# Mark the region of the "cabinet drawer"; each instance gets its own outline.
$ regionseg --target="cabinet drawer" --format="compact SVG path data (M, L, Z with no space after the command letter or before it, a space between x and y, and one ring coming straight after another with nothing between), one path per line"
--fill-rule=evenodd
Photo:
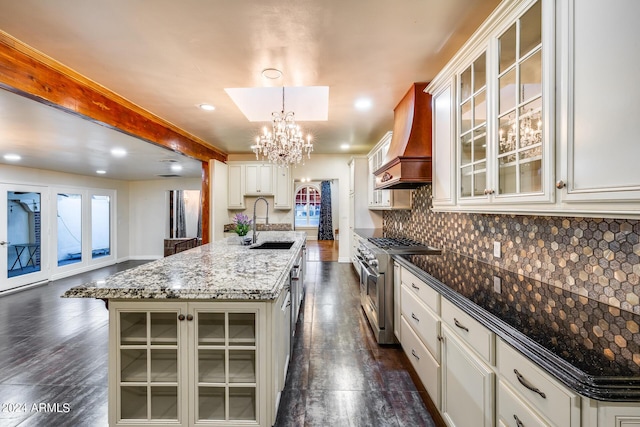
M540 426L551 427L548 423L544 421L519 398L510 388L507 384L500 379L498 393L498 414L500 426L516 427L527 426Z
M401 323L402 346L407 356L414 368L426 390L434 403L439 408L440 406L440 390L439 386L440 382L440 364L434 359L404 318L402 316Z
M440 343L438 339L440 321L438 317L418 299L412 291L404 284L401 287L401 312L407 322L414 330L418 336L431 353L436 360L440 361Z
M404 268L401 269L401 282L407 286L416 296L437 314L440 314L440 294L413 274Z
M572 419L572 408L579 404L578 397L546 374L532 362L500 339L498 345L498 355L497 366L501 375L528 404L547 417L554 425L563 426L579 425L579 419Z
M477 321L447 300L443 298L442 303L442 320L446 323L470 346L487 362L492 365L494 364L495 344L495 335Z

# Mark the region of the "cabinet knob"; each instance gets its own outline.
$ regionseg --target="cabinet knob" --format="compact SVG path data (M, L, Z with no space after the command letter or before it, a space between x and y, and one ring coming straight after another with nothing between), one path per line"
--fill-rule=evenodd
M441 335L439 335L438 334L437 339L442 342L444 339L445 338Z
M556 188L558 189L562 189L566 187L566 183L562 180L560 180L556 182Z
M194 318L195 317L191 314L188 314L186 318L188 321L192 321Z
M186 318L185 317L183 314L179 314L178 316L178 320L181 321L182 321Z
M416 353L414 349L412 349L411 352L414 357L418 360L420 360L419 356Z

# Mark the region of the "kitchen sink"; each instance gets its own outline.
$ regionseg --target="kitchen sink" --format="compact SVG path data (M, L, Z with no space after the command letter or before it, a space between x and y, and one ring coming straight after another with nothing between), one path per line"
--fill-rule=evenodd
M255 246L251 246L250 249L290 249L295 242L293 241L265 241Z

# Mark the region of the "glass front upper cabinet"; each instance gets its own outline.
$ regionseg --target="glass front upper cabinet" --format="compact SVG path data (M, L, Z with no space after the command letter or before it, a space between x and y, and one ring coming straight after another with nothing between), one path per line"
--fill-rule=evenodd
M497 126L498 134L496 139L498 167L498 184L496 190L498 194L514 194L542 192L543 152L542 78L542 48L541 3L538 1L505 32L498 39L498 85L499 89Z
M484 194L486 188L487 168L487 78L487 68L486 53L484 52L459 76L459 91L460 95L459 108L460 179L461 185L461 197L471 197Z
M545 141L546 104L543 94L543 43L542 0L538 0L524 9L487 43L487 48L457 75L459 190L459 200L469 200L514 201L513 197L533 201L545 192L545 152L548 148Z

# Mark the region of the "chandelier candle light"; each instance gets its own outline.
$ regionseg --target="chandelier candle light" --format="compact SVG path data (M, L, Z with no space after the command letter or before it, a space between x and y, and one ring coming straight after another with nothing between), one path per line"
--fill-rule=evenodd
M272 112L272 128L270 132L265 125L263 129L263 134L256 138L256 144L251 146L258 160L261 155L263 160L267 160L282 167L287 167L292 164L304 163L304 154L309 158L314 146L311 142L311 134L304 138L300 126L295 123L294 114L293 110L285 113L285 95L283 86L282 97L282 112Z

